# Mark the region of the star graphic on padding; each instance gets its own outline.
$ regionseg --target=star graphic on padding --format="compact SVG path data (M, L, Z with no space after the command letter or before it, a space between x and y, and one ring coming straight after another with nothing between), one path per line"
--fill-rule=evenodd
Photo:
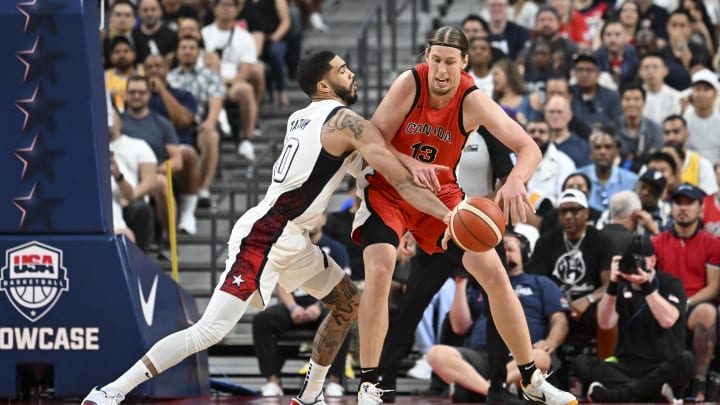
M56 129L54 116L54 112L65 105L65 101L54 99L48 99L41 87L37 85L31 97L27 99L23 99L16 101L15 105L25 116L22 127L22 131L34 130L42 125L53 133Z
M23 50L16 52L16 57L25 67L24 82L36 80L41 77L45 77L49 79L51 83L57 84L57 76L55 68L57 61L63 58L66 53L59 51L45 50L39 34L31 49Z
M242 276L233 276L233 280L232 284L234 284L238 286L246 281L242 279Z
M52 197L48 197L43 194L40 186L36 182L27 196L13 198L13 204L20 210L21 214L19 229L26 229L36 224L43 225L39 230L52 230L54 226L52 219L52 211L62 203L62 199Z
M23 170L20 179L31 178L38 174L42 175L47 179L51 181L55 181L55 173L53 165L54 161L65 153L60 149L49 149L44 146L42 142L38 142L39 136L40 135L36 134L30 146L26 148L20 148L15 150L14 154L23 163Z
M24 33L33 33L41 28L46 29L56 35L58 30L54 16L64 9L66 5L64 2L49 0L32 0L25 2L17 3L16 7L19 12L25 16Z

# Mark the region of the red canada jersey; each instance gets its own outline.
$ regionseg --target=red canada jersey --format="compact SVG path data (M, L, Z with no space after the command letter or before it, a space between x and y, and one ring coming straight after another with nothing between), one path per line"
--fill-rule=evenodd
M457 188L455 170L459 161L469 133L464 129L462 124L463 120L462 107L464 99L469 93L477 89L471 76L465 72L461 72L460 81L457 91L451 101L441 109L434 109L429 102L428 73L429 69L427 63L420 63L411 70L416 84L415 100L403 123L391 142L397 150L422 162L447 166L450 170L437 172L437 176L442 188L439 194L443 194L453 187ZM372 184L384 187L394 193L394 190L378 172L367 180Z

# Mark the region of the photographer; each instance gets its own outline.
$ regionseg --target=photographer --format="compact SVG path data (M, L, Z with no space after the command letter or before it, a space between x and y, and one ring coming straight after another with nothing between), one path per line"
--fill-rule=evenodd
M622 256L614 256L612 260L609 285L598 305L598 326L602 329L609 329L617 325L619 330L617 345L613 356L603 360L591 355L578 355L572 366L585 387L589 385L587 395L590 402L641 402L672 401L676 392L680 392L693 377L695 366L694 357L690 351L685 350L685 339L686 329L683 321L686 305L685 290L680 280L669 274L655 271L655 248L646 236L635 236Z

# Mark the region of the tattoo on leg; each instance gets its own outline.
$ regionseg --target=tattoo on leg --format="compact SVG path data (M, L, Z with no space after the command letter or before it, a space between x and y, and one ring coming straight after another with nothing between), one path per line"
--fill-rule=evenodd
M313 343L312 359L321 364L331 364L345 339L347 334L353 325L356 318L359 306L360 294L357 288L347 276L333 289L333 291L321 300L327 306L330 311L321 324L316 333Z

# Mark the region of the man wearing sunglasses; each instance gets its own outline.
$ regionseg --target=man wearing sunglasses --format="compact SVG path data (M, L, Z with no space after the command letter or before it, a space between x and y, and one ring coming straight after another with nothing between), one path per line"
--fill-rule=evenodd
M570 303L570 328L568 339L590 343L596 335L596 322L595 317L596 303L602 296L609 278L609 273L612 256L611 246L615 245L608 237L587 224L589 209L587 198L581 190L567 189L562 193L558 202L558 217L561 228L541 236L536 243L532 260L528 267L528 273L549 276L558 284Z

